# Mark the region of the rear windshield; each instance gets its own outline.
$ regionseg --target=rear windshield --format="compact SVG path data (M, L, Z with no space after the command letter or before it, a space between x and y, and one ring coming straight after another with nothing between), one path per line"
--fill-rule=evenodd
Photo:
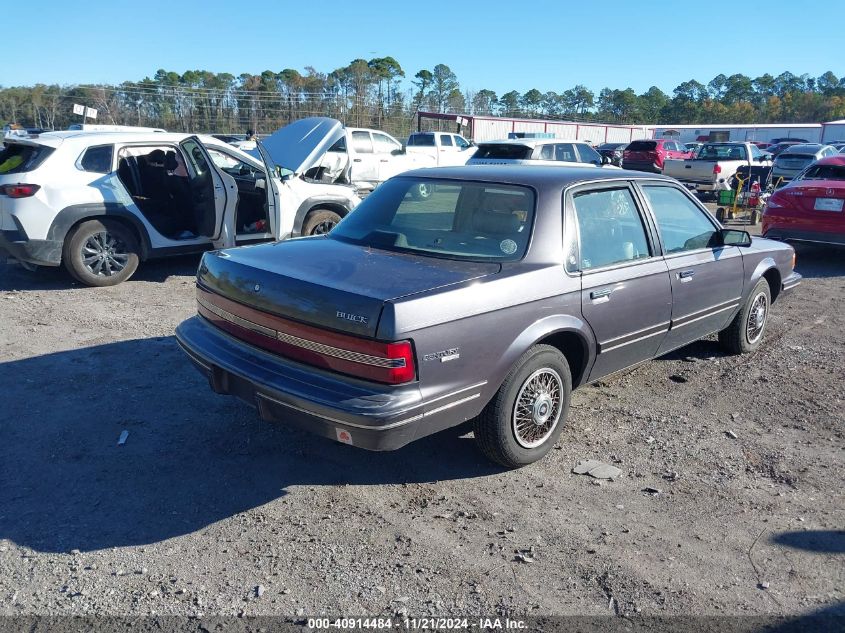
M41 145L26 145L17 143L13 143L4 147L0 153L0 175L28 172L35 169L53 152L53 148Z
M711 161L726 160L747 160L746 151L744 146L721 144L705 144L700 148L695 156L695 160L707 160Z
M410 136L407 144L410 146L435 146L434 134L414 134Z
M797 180L845 180L845 166L839 165L815 165L808 168Z
M627 146L626 150L631 151L654 151L657 145L655 141L634 141Z
M799 164L806 165L815 160L815 156L811 155L788 153L782 153L776 158L776 162L780 165L786 164L795 165Z
M532 148L527 146L512 144L481 144L473 157L474 158L523 159L531 158Z
M521 259L527 248L535 211L535 194L527 187L490 183L443 181L409 178L394 178L381 185L371 194L329 234L330 238L374 248L443 258L476 261L509 261ZM422 200L419 195L420 185L426 187L430 195Z

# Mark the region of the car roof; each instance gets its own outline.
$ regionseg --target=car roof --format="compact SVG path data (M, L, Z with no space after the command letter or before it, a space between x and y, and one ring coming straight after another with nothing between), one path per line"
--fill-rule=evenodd
M521 145L531 147L535 147L546 144L567 143L589 144L585 141L581 141L573 139L555 138L535 139L529 138L527 139L506 139L485 141L477 143L479 146L486 145Z
M676 184L676 180L657 174L627 170L609 169L597 167L573 167L542 165L531 166L507 164L501 165L472 165L449 167L438 167L417 169L403 173L400 177L406 177L476 181L505 184L524 185L536 188L564 187L577 182L608 180L654 179Z
M816 153L828 146L825 144L796 144L790 146L782 152L782 154L791 153Z

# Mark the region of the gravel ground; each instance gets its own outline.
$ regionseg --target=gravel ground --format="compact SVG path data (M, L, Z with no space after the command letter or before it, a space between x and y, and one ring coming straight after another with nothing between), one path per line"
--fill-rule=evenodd
M725 356L711 339L575 392L569 422L553 452L540 463L511 473L490 465L479 454L466 427L444 432L392 453L369 453L260 421L254 411L233 398L215 395L174 344L173 327L194 312L193 257L147 263L133 280L115 288L83 289L58 270L29 271L0 263L0 614L227 615L540 614L747 615L841 612L845 603L843 429L845 425L845 261L840 252L815 249L798 253L804 283L775 307L763 347L748 357ZM618 465L624 474L614 482L601 482L570 472L584 458Z

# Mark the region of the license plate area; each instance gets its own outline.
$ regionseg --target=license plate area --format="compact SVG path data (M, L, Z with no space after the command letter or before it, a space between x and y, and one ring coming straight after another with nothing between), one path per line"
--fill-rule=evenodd
M814 203L814 210L819 211L826 211L841 212L843 209L843 204L845 200L833 198L817 198Z

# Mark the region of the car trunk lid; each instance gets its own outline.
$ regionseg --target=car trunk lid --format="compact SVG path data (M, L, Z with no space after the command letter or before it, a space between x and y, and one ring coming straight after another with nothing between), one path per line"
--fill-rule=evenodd
M318 327L370 338L375 338L384 303L402 297L474 280L498 272L500 264L453 261L362 247L326 237L319 237L213 252L204 257L198 273L198 284L211 292L260 311Z
M845 215L845 181L817 181L810 184L807 180L798 186L794 186L784 189L782 193L791 197L796 207L809 214L817 214L828 219L844 221Z

